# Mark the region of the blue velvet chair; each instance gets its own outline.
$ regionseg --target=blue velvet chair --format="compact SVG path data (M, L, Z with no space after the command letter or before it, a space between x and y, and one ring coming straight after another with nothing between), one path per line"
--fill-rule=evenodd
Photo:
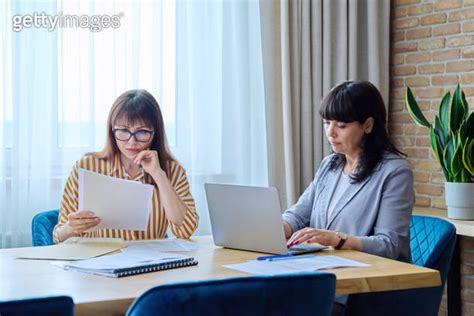
M385 292L350 295L347 303L345 315L384 315L382 316L399 315L407 316L414 315L430 315L437 316L456 240L456 230L454 225L445 220L438 218L414 215L411 220L410 231L411 238L410 242L412 259L412 263L421 266L438 270L440 273L442 285L436 287L415 289Z
M58 223L58 218L59 210L49 210L35 215L32 221L32 242L33 246L45 246L54 244L52 234L54 226Z
M53 296L55 297L34 298L17 300L7 301L0 301L0 315L5 316L26 316L24 315L35 316L45 315L52 316L74 316L74 304L72 298L68 296Z
M298 274L274 276L260 276L182 283L158 286L149 290L136 299L128 310L127 316L145 316L152 315L169 316L204 315L208 316L217 315L244 315L248 316L257 315L270 315L275 316L282 315L330 315L334 299L336 278L334 274L324 273Z

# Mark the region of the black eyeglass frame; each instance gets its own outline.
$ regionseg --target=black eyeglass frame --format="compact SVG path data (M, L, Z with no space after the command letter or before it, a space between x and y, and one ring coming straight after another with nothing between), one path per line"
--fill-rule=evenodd
M126 141L128 142L133 136L137 142L140 142L145 143L151 140L155 132L153 131L145 130L143 129L132 132L130 130L121 128L115 128L117 129L112 129L112 132L116 140L122 141ZM116 133L117 131L126 132L130 135L129 136L127 139L121 139L117 137ZM139 140L135 135L139 133L145 133L149 134L149 136L147 140Z

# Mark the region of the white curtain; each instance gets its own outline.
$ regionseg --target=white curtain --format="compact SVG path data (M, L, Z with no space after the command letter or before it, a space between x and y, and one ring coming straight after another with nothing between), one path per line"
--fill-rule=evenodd
M174 151L180 161L191 171L192 191L196 200L198 210L207 210L199 213L202 219L197 233L210 234L209 221L204 190L204 182L232 183L254 185L267 185L267 167L264 96L259 13L259 5L257 1L202 1L180 1L177 7L177 118L177 145Z
M137 88L147 89L156 97L163 111L170 148L187 170L201 219L198 234L210 234L203 182L219 182L262 185L267 185L265 128L258 3L208 1L188 2L160 1L137 3L129 1L64 1L22 2L8 1L0 3L0 19L4 24L0 32L0 248L26 246L31 242L31 219L37 212L58 208L63 186L74 161L86 152L102 148L105 138L105 125L108 112L114 99L125 90ZM12 18L16 15L31 15L35 12L43 12L48 15L74 15L91 17L95 15L119 16L121 27L104 29L94 32L87 28L57 28L51 32L43 28L25 28L19 32L12 32Z

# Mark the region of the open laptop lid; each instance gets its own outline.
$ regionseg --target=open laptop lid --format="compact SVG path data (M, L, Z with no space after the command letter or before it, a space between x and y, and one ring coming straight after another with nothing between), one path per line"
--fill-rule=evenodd
M233 185L215 184L206 183L205 187L214 242L216 245L230 248L276 254L285 254L289 252L285 239L278 192L274 187L260 187ZM294 250L290 247L290 252L294 254L311 252L327 248L322 246L310 245L298 245Z
M257 187L234 185L214 184L206 183L205 187L211 224L214 241L215 245L231 248L278 254L283 254L288 252L285 239L282 222L280 205L278 193L276 188Z

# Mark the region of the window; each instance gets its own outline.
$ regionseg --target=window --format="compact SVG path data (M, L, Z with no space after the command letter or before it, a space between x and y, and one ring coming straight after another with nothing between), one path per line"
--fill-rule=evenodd
M122 25L116 29L104 29L99 32L91 32L87 29L79 28L63 28L58 31L57 47L58 65L57 69L58 79L58 105L57 109L58 121L58 148L78 148L95 151L104 145L106 120L111 106L116 97L125 91L134 88L143 88L152 93L158 101L162 110L168 139L171 146L176 145L175 77L176 66L175 55L175 2L147 2L139 6L128 3L121 3L120 10L111 2L61 1L59 11L64 15L87 15L105 13L118 15Z
M39 211L58 208L66 179L74 162L84 153L101 149L105 141L107 116L114 100L126 90L141 88L153 94L161 106L168 140L172 152L186 169L200 218L199 233L210 234L204 187L204 182L218 182L266 185L267 176L263 87L260 41L259 4L255 1L149 1L137 3L130 1L19 1L7 0L0 3L0 17L2 21L11 21L13 16L38 13L61 19L70 16L86 17L91 22L93 16L119 16L120 28L104 28L99 31L69 25L52 30L30 27L18 32L5 28L0 30L0 247L27 246L29 241L31 218Z

